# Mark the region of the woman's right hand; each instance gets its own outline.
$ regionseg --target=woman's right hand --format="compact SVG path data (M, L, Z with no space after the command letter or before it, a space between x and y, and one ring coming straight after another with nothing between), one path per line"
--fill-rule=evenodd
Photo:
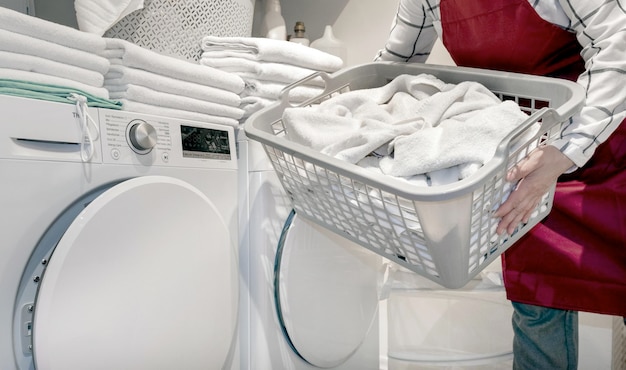
M544 195L556 181L558 177L574 165L572 161L553 146L547 145L536 149L512 168L508 173L506 180L512 183L518 182L517 187L503 204L499 207L493 216L501 219L496 230L499 235L505 232L512 234L521 221L526 223Z

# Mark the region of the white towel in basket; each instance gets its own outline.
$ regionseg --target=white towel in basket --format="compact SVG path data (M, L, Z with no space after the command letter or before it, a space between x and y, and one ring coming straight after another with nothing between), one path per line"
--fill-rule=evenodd
M472 116L465 114L450 117L442 122L438 126L426 128L407 136L397 138L390 144L393 148L393 156L386 157L381 160L381 167L384 173L394 176L408 176L422 173L426 173L463 164L479 163L483 164L492 158L499 143L518 126L528 118L514 102L507 101L496 105L482 109Z
M207 115L212 115L231 118L238 120L243 116L243 110L238 107L229 106L173 94L158 91L138 85L130 85L126 91L116 92L110 92L110 99L125 99L131 101L174 109L200 113Z
M94 53L65 46L52 42L21 34L5 30L0 28L0 50L27 55L36 56L76 66L95 71L102 74L106 73L110 65L108 60Z
M288 139L320 151L325 154L353 163L357 162L376 149L388 143L397 136L410 134L429 124L426 116L417 116L416 111L423 100L445 88L446 84L430 75L411 76L402 74L383 87L351 91L334 97L316 106L299 108L286 108L282 118L287 128L286 134Z
M161 54L151 50L143 48L125 40L112 38L104 38L107 45L107 50L103 53L112 63L141 69L165 76L206 85L219 88L239 94L244 90L244 81L237 75L207 66L198 64Z
M334 72L340 69L344 62L338 57L310 47L287 41L255 37L228 37L206 36L201 40L202 56L209 58L221 58L236 57L259 61L285 63L315 70L330 72Z
M379 147L389 144L388 152L393 152L393 156L387 156L380 162L383 173L395 176L408 177L461 165L462 167L435 174L435 184L448 183L455 177L467 176L469 169L474 170L494 155L495 147L501 140L527 117L514 102L502 103L494 94L481 84L474 82L464 82L457 84L447 84L432 76L423 74L418 76L400 75L386 85L376 88L350 91L327 100L316 106L301 108L286 108L283 115L287 138L332 156L354 164Z
M0 68L6 68L34 72L47 75L65 78L88 85L96 87L103 87L104 75L98 72L69 64L59 62L36 56L4 51L0 50Z
M143 70L119 65L112 65L109 71L106 75L105 87L111 91L126 91L130 85L137 85L153 89L154 90L207 101L214 103L237 107L241 104L241 97L233 92L214 87L177 79Z
M318 71L317 70L296 66L286 62L282 63L266 62L237 57L214 58L207 56L202 56L199 63L205 65L225 71L235 73L245 79L250 78L262 81L267 81L288 84L298 81ZM324 81L319 77L306 82L308 84L318 86L324 86Z
M28 15L2 7L0 7L0 28L5 30L68 47L93 53L97 53L105 49L105 42L101 37L80 31L70 27L47 21L43 19Z

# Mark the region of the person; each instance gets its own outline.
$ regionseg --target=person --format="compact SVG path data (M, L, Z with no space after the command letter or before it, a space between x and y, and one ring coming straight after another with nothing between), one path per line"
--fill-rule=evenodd
M494 215L500 218L498 233L512 233L517 225L528 220L533 209L552 184L557 181L553 207L549 215L503 254L503 274L507 296L513 305L513 369L576 369L578 359L578 311L626 316L626 166L626 2L613 0L401 0L386 45L375 57L379 61L425 62L438 37L457 65L570 79L585 87L586 95L582 110L563 124L559 137L548 145L537 148L507 174L507 180L517 184L516 189Z

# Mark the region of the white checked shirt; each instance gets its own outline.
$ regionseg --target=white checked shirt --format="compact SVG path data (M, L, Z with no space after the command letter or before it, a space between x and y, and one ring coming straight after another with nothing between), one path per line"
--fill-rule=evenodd
M578 40L583 48L581 54L585 62L586 70L576 81L586 89L586 100L582 111L562 130L561 137L552 144L558 148L578 166L582 166L590 159L598 145L607 139L626 116L626 43L626 4L621 0L529 0L529 2L543 19L576 34ZM425 62L437 37L441 37L442 31L439 8L440 0L400 0L398 11L393 23L385 48L378 53L376 60L386 60L416 62Z

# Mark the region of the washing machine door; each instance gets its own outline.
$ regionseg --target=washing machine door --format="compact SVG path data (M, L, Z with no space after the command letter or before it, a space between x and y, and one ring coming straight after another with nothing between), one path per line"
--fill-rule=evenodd
M105 191L85 208L64 233L48 262L36 299L32 332L34 361L37 369L217 369L225 366L230 353L236 326L238 291L237 265L228 228L216 208L206 196L190 184L170 177L146 176L125 181Z
M276 255L275 276L275 300L282 329L292 348L299 356L313 366L324 368L336 367L349 359L361 346L376 320L378 309L378 301L377 284L381 262L379 257L354 243L308 220L300 219L292 212L287 221L280 239Z

